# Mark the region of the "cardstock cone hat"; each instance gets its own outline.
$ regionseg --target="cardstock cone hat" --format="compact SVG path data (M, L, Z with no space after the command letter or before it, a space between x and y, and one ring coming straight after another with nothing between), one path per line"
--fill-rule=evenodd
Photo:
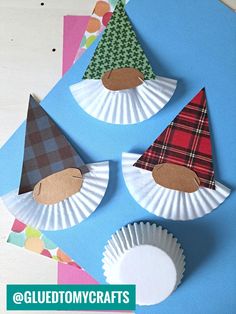
M84 75L83 79L101 79L104 73L112 69L125 68L134 68L143 73L145 80L155 79L156 77L148 60L136 37L136 36L125 10L123 1L119 0L117 4L110 21L97 48L93 57Z
M200 180L200 186L206 187L211 189L215 189L214 169L212 158L212 150L207 109L207 104L205 89L202 89L176 117L171 123L140 158L137 161L133 166L152 171L155 166L160 164L169 163L187 167L188 168L195 172Z
M80 168L81 172L85 174L88 170L81 158L54 122L34 98L30 95L26 125L25 146L22 172L20 185L19 194L25 193L33 190L35 185L44 178L57 172L70 168Z

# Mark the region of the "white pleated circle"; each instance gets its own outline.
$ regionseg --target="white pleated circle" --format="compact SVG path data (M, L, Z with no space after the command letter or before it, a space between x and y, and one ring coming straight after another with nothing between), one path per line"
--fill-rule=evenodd
M155 224L145 223L142 222L137 224L129 225L116 232L108 242L105 248L103 262L104 274L108 283L113 284L136 284L136 303L140 305L150 305L159 303L168 298L181 282L185 268L185 259L183 252L176 238L161 227Z
M80 82L71 86L70 87L71 92L78 104L90 115L97 119L108 123L117 124L134 124L150 118L162 109L172 96L176 88L177 84L176 80L166 78L158 76L156 79L150 80L145 80L143 84L135 88L119 91L112 91L105 88L101 80L83 80Z
M230 190L219 182L216 182L216 188L215 190L207 188L201 187L195 192L191 193L181 192L169 189L156 184L152 176L152 172L135 167L132 165L142 156L139 154L123 153L122 158L122 165L124 180L129 191L132 196L143 208L156 215L167 219L178 220L189 220L201 217L211 212L219 206L230 194Z
M101 162L97 163L87 164L89 171L85 174L82 186L79 192L64 200L56 204L48 205L39 204L34 200L32 191L30 192L18 195L18 189L11 192L1 197L2 200L6 208L19 220L35 228L42 230L59 230L68 228L78 224L91 215L96 209L104 196L107 188L109 177L109 162Z

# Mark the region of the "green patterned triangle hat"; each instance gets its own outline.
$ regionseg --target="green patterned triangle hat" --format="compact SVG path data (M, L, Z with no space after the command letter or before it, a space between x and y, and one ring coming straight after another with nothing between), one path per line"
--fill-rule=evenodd
M101 79L104 73L113 69L124 68L134 68L140 71L144 75L144 79L147 80L155 79L156 76L140 44L137 39L136 35L125 11L123 0L119 0L117 4L111 19L107 27L91 61L84 75L83 79Z
M75 100L82 109L95 118L108 123L117 124L134 124L148 119L162 109L171 98L176 88L177 84L176 80L160 76L155 74L140 44L137 39L131 23L125 11L125 7L124 0L119 0L108 25L104 32L102 37L86 70L82 80L70 86L70 90Z

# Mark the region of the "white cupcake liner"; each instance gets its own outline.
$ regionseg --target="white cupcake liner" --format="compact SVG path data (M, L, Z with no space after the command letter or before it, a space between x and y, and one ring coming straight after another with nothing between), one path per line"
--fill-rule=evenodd
M18 189L11 192L1 197L2 200L7 209L19 220L35 228L42 230L59 230L68 228L80 223L94 212L103 198L107 188L109 179L109 162L101 162L99 163L86 164L89 170L83 177L83 183L80 191L68 198L56 204L50 205L44 205L36 202L33 197L33 193L30 192L18 195Z
M183 252L176 238L166 230L156 224L144 223L140 223L130 224L113 234L105 248L103 262L104 275L108 283L113 284L136 284L136 303L140 305L148 305L160 303L172 293L178 286L181 282L185 268L185 259ZM124 272L129 274L133 272L131 281L124 276ZM143 253L141 258L134 258L138 252L139 249ZM157 253L158 259L150 260ZM127 255L129 259L127 263ZM154 263L151 267L150 264ZM130 254L135 254L130 256Z
M138 154L123 153L122 158L122 165L124 180L129 191L132 196L143 208L156 215L167 219L178 220L189 220L201 217L211 212L219 206L230 194L230 190L220 183L216 181L216 188L215 190L203 187L201 187L195 192L191 193L181 192L162 187L155 182L152 176L152 172L133 166L133 164L142 156Z
M97 119L108 123L117 124L134 124L150 118L162 109L172 96L176 88L177 82L178 81L158 76L156 79L150 80L145 80L143 84L135 88L119 91L112 91L105 88L101 80L83 80L80 82L71 86L70 87L71 92L78 104L90 115Z

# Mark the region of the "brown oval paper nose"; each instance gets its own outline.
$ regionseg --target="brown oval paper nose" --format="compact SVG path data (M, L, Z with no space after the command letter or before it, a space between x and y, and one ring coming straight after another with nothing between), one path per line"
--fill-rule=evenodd
M33 192L33 196L36 201L43 204L48 204L48 205L57 203L67 198L80 191L82 184L83 180L82 175L80 170L75 168L69 168L51 175L43 179L35 185Z
M191 193L196 191L199 189L200 181L198 177L195 172L186 167L168 163L164 163L155 166L152 172L153 177L156 183L164 187L175 190L185 192Z
M113 91L117 91L122 90L134 88L140 85L144 82L144 75L138 70L134 68L120 68L118 69L113 69L103 74L102 79L103 85L108 89Z

